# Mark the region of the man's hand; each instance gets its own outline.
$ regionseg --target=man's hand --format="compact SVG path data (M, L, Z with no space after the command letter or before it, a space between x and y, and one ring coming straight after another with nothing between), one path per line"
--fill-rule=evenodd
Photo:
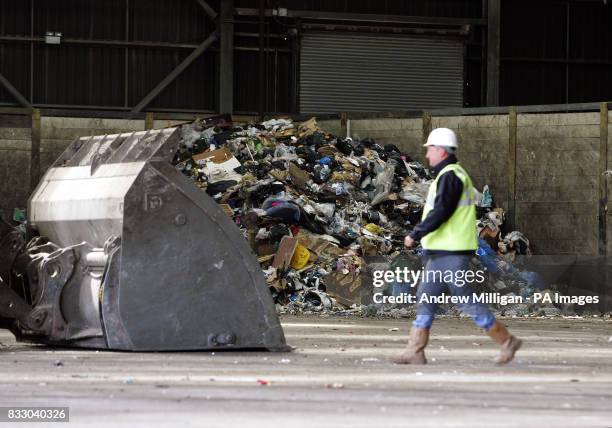
M404 244L407 248L410 248L415 245L415 241L416 240L412 239L409 235L405 237Z

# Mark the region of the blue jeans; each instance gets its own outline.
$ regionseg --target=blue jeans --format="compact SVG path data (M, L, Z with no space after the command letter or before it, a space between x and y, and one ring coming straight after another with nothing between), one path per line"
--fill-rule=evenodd
M413 323L413 327L431 329L439 305L434 302L421 302L422 295L426 293L428 297L442 295L448 289L452 295L469 297L468 302L458 303L458 308L464 313L469 315L478 327L489 330L495 321L495 317L484 303L473 301L473 291L468 283L462 283L461 276L457 274L460 270L467 273L472 255L430 255L425 265L424 274L417 291L417 315Z

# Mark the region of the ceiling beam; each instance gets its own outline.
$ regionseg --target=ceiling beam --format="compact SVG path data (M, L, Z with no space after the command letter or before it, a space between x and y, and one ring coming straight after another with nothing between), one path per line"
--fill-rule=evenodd
M460 18L440 17L418 16L394 15L353 13L314 11L310 11L274 9L265 9L265 16L277 16L281 18L295 18L315 20L323 20L327 21L331 20L340 22L344 21L381 23L391 23L425 25L446 26L452 26L475 25L486 26L488 21L484 18ZM259 16L259 10L254 8L236 8L236 12L238 16Z

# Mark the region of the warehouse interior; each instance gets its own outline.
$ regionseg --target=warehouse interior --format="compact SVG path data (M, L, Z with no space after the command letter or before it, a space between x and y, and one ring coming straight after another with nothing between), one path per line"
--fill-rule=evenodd
M38 108L61 109L111 110L133 115L145 111L257 114L300 113L309 106L300 104L303 97L307 100L310 79L332 75L348 80L356 71L373 73L378 68L381 74L367 77L382 80L386 78L375 62L355 63L350 51L331 59L323 56L344 49L334 41L342 34L350 33L360 37L353 42L363 48L369 39L385 50L379 55L399 55L398 44L437 41L446 45L444 68L427 56L414 59L416 68L448 74L449 86L439 99L393 105L392 110L415 110L438 107L471 107L598 102L609 99L612 92L608 76L612 65L609 28L612 16L606 2L592 0L491 2L486 0L425 1L261 1L207 2L205 7L198 2L121 0L101 2L85 1L36 1L4 0L0 6L0 42L3 82L0 99L3 106L33 105ZM378 106L331 105L332 113L353 110L368 112L385 110ZM46 33L60 33L56 44L46 39ZM384 91L384 81L377 88Z
M78 426L267 426L271 423L292 426L405 426L602 427L612 424L612 262L612 229L608 204L612 193L612 6L605 0L0 0L0 369L3 373L0 421L69 421ZM442 149L464 189L453 212L466 205L474 208L476 243L463 252L448 236L459 234L456 221L441 249L414 235L440 205L443 171L432 160L433 149ZM456 281L444 279L448 300L436 302L436 322L423 327L420 299L427 284L425 274L435 257L464 256L485 281L471 286L489 309L491 318L471 315L456 297ZM452 136L448 141L433 138L440 129Z

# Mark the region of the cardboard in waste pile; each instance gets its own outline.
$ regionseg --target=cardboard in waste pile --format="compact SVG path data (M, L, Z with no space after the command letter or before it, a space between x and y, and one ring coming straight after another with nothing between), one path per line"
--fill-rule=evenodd
M288 129L283 129L275 132L274 135L277 138L290 137L294 135L295 133L295 129L293 128L286 128Z
M274 254L270 254L272 255L259 256L258 258L258 262L263 265L264 264L266 264L272 260L274 256Z
M273 245L269 244L261 244L257 245L257 252L258 256L264 256L277 254L276 253Z
M240 127L242 131L233 133L229 130L231 123L231 115L203 121L195 121L191 129L183 128L186 146L202 139L216 145L231 141L227 147L194 155L193 149L184 151L177 166L186 175L196 180L196 186L203 188L218 181L236 181L235 185L215 194L216 201L244 232L251 247L267 270L274 259L280 278L265 277L274 289L281 290L288 284L282 275L292 267L291 277L299 276L308 285L311 273L316 273L342 305L369 304L374 291L371 274L362 263L352 263L351 256L371 257L403 249L400 240L390 240L389 236L417 222L431 182L425 167L417 162L404 163L408 175L399 172L382 159L381 147L372 146L363 150L363 155L348 156L344 154L354 141L349 142L324 133L317 125L314 118L300 124L294 123L289 119L275 119L262 126ZM353 247L343 247L346 242L325 234L310 233L305 223L296 237L284 237L281 245L256 240L260 228L266 229L282 220L264 215L259 207L264 194L251 198L249 188L261 181L261 192L266 193L270 178L286 185L285 190L288 199L299 199L302 209L309 215L318 217L317 222L326 224L340 238L358 234ZM512 240L503 241L498 229L504 221L503 209L496 208L486 212L479 221L478 230L494 251L500 242L502 256L512 261L517 253ZM290 146L308 145L308 155L295 163L269 162L270 155L280 143ZM491 290L506 293L519 287L505 280L492 283ZM381 223L361 214L374 210L387 216L392 210L395 217ZM319 165L329 165L324 183L320 183ZM267 171L270 164L274 168L266 173L267 177L255 177L253 166L260 172ZM195 175L191 163L183 159L190 156L199 164ZM318 154L315 158L330 157L332 161L312 158L313 148ZM334 202L336 206L331 210L327 205ZM364 141L359 147L371 146ZM304 293L300 289L292 290L298 294ZM384 201L394 202L383 205L377 206ZM372 187L377 189L372 195ZM191 145L197 149L199 144Z
M283 171L275 169L275 170L270 171L270 175L274 178L279 181L284 182L286 181L289 175L288 171Z
M310 180L310 176L306 171L302 170L296 165L292 163L289 163L288 170L292 180L295 186L301 189L305 189L306 185Z
M324 281L326 288L326 292L331 295L341 304L345 306L350 306L354 304L367 305L372 303L372 288L367 286L372 281L367 281L363 273L351 273L345 274L339 271L336 271L324 277Z
M338 149L334 146L330 145L326 145L321 147L316 151L322 156L328 156L332 157L336 154L338 153Z
M272 267L282 270L285 270L289 268L293 255L298 244L298 240L299 239L287 236L283 236L282 238L277 252L272 263Z
M301 244L309 250L313 259L319 257L328 260L333 260L343 255L346 251L334 244L312 233L306 231L302 229L297 236L297 238Z
M204 165L203 170L209 178L208 179L210 183L226 180L232 180L238 182L242 179L241 175L235 172L235 169L241 166L241 164L236 157L232 157L225 162L215 162L208 159L200 162Z
M299 137L302 137L314 134L318 129L318 128L315 117L313 117L307 121L300 124L298 128L298 133Z
M199 164L202 164L209 160L215 163L222 163L227 161L234 157L230 150L225 147L223 148L198 154L193 156L193 160Z
M329 181L332 183L338 183L347 182L354 185L358 183L360 176L357 172L346 171L336 172L336 171L332 173Z

